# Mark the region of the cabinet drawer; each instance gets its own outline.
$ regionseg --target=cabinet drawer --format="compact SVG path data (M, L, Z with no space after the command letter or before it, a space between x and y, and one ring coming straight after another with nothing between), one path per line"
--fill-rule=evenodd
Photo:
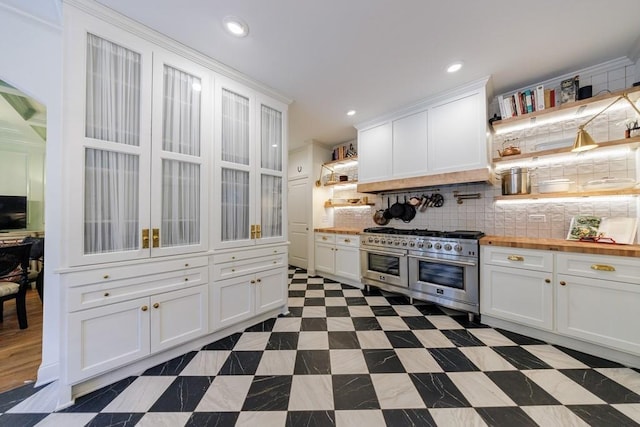
M564 274L608 280L631 283L640 285L640 262L637 258L609 256L562 253L557 255L557 266L559 274Z
M359 247L359 236L357 235L340 235L340 234L335 236L335 245L349 246L357 248Z
M208 270L205 266L181 271L177 271L109 282L84 286L73 287L68 290L68 311L73 312L85 309L106 305L131 299L208 283Z
M225 263L217 263L212 266L212 281L221 280L239 276L240 275L250 274L262 271L268 268L287 266L287 254L282 254L280 255L265 256L256 258L236 260Z
M229 251L213 254L213 264L219 264L239 261L269 256L283 255L287 255L287 245L277 246L266 248L248 249L244 249L240 251Z
M315 233L315 241L321 243L332 243L332 244L336 242L336 236L335 234L327 233Z
M553 253L546 251L542 251L526 249L499 247L494 247L482 246L481 261L485 264L514 267L528 269L532 269L549 272L553 272Z

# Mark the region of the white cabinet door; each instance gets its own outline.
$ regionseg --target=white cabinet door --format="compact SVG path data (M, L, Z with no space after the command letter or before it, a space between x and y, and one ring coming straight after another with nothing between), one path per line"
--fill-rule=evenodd
M427 119L427 111L423 111L393 121L393 151L392 159L393 161L392 174L394 178L424 175L427 173L427 128L428 124Z
M357 282L360 280L360 258L359 249L357 248L345 246L340 246L336 245L335 252L335 275L341 277L347 278Z
M428 169L430 174L470 170L482 168L486 168L489 164L486 120L486 98L484 90L469 93L433 106L428 111Z
M640 286L633 284L558 274L557 293L557 329L559 333L601 345L640 355L640 334L637 329L640 324Z
M501 319L508 320L550 331L553 327L553 295L551 273L489 265L484 265L482 275L480 296L481 313Z
M146 356L150 353L149 333L150 329L149 310L149 298L145 297L124 302L69 314L68 319L68 326L69 341L77 344L68 346L68 382L73 383L86 378L118 367Z
M374 182L392 178L392 126L390 122L384 124L358 132L358 178L359 182Z
M151 321L151 351L156 352L182 343L201 336L208 332L208 285L201 285L153 296L150 301Z
M285 304L287 297L287 270L283 268L271 270L256 274L255 292L256 292L256 315L264 312L281 306Z
M214 331L239 322L253 316L255 303L255 283L250 283L254 280L254 275L247 275L213 282L210 286L210 305L211 309L210 318L210 331Z
M315 265L316 271L320 272L324 272L334 274L335 272L334 250L335 248L333 244L328 244L316 243L315 248Z

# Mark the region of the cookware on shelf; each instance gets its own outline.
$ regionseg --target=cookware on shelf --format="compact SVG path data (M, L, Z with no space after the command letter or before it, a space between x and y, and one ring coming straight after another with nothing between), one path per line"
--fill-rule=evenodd
M395 219L401 219L404 214L405 210L404 203L400 203L398 198L400 197L396 196L396 202L390 207L391 217Z
M387 199L387 209L385 210L383 215L386 220L387 218L387 222L393 218L390 208L390 200L388 196Z
M390 220L390 218L386 218L385 215L386 210L382 208L381 208L374 213L373 218L374 222L378 225L387 225Z
M406 196L405 195L404 211L401 217L401 219L405 222L409 222L415 218L416 212L415 207L411 203L406 200Z

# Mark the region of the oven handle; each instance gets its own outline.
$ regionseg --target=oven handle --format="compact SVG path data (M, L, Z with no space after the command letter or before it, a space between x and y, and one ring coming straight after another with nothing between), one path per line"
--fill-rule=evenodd
M365 249L361 248L360 250L367 253L370 253L383 256L393 256L404 257L408 255L405 253L385 252L377 251L369 249Z
M446 264L461 266L470 266L474 267L478 264L475 262L455 261L442 259L440 258L436 258L420 256L421 257L415 256L410 256L410 258L414 258L418 260L430 261L435 262Z

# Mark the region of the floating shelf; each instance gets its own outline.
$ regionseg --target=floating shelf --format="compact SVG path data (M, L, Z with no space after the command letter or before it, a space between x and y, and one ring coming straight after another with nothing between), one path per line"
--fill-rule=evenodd
M630 195L640 195L640 188L630 188L632 189L614 190L586 191L578 192L569 192L547 193L527 194L515 195L495 196L493 200L517 200L540 199L546 199L580 197L607 196Z
M359 181L355 180L347 180L349 181L344 181L328 182L323 185L325 186L335 186L344 185L355 184Z
M376 204L374 203L335 203L335 204L327 200L324 204L325 209L326 208L341 207L356 207L369 206L373 206Z
M342 159L323 163L323 166L330 168L334 166L335 166L351 162L357 162L358 159L357 156L352 156L354 157L349 157Z

